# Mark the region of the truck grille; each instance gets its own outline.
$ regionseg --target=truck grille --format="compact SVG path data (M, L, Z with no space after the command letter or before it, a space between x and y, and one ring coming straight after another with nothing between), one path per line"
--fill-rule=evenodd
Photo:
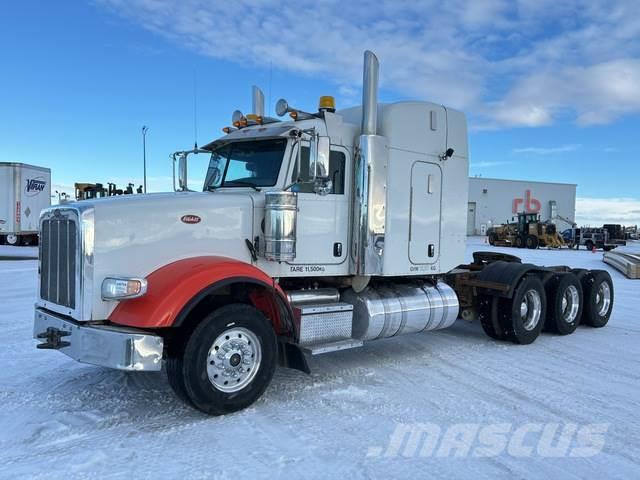
M40 299L72 309L76 309L76 253L78 234L77 222L72 215L55 215L48 218L44 218L41 223L40 272Z

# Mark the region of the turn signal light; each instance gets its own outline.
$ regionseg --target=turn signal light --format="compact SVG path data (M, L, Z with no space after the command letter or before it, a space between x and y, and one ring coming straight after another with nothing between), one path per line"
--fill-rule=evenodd
M228 134L232 131L231 127L227 127L229 126L225 127L221 130L225 133Z
M101 291L102 300L118 300L136 298L144 295L147 290L147 283L146 279L140 278L112 277L106 277L103 281Z
M248 126L247 125L247 120L244 116L240 119L235 121L233 124L236 128L240 128Z
M290 116L293 120L297 120L298 116L298 112L297 111L293 111L289 113Z

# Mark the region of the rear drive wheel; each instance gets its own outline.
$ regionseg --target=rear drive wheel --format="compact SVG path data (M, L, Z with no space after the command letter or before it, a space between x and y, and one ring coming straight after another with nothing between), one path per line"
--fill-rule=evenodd
M232 304L221 307L205 317L200 324L196 327L186 343L184 351L167 371L171 385L179 396L185 395L196 408L208 414L217 415L229 413L243 409L255 402L263 393L273 377L277 359L277 341L275 333L271 325L261 312L251 306L243 304Z
M533 235L528 235L526 239L526 247L529 249L537 249L539 245L539 241L537 237Z
M546 283L545 288L547 296L547 303L548 309L545 324L545 329L549 331L564 335L573 333L579 324L581 319L583 300L583 292L581 284L576 275L572 273L560 273L555 275Z
M614 290L612 280L608 272L601 270L592 270L589 274L584 276L582 280L582 284L584 295L584 304L583 323L597 328L604 327L608 322L612 311L614 298Z
M544 324L546 311L546 294L541 280L535 276L525 276L518 285L511 299L501 299L498 308L498 314L500 323L508 338L515 343L522 344L530 344L538 337Z
M500 324L498 313L499 297L486 295L479 300L479 319L484 332L490 337L496 340L506 340L506 335Z

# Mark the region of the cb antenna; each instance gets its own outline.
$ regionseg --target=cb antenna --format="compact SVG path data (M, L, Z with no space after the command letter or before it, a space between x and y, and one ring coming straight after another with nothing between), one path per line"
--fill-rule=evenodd
M268 94L268 104L269 108L268 111L268 115L271 116L272 94L272 77L273 63L274 62L270 61L269 73Z
M198 134L197 115L197 87L196 72L194 68L193 75L193 115L194 137L194 150L198 150L197 138Z

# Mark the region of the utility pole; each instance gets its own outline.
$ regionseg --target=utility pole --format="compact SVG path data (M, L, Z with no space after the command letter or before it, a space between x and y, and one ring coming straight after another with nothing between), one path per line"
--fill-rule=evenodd
M148 126L143 126L142 128L143 146L143 192L147 194L147 184L146 163L146 134L148 130Z

